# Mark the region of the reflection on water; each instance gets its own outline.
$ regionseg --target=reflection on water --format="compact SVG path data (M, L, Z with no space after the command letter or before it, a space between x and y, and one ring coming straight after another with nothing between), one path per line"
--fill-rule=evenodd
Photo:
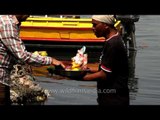
M129 62L129 81L128 85L129 83L130 96L130 100L135 100L136 99L136 95L138 90L138 78L135 78L135 70L136 64L135 66L136 55L137 51L135 50L130 50L129 53L129 58L128 56Z

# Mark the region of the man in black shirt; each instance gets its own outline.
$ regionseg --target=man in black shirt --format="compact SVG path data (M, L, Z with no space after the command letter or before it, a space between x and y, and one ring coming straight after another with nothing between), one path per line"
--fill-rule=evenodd
M127 51L124 43L117 29L114 27L115 21L114 15L93 15L92 18L92 23L93 27L92 27L94 34L95 32L96 37L103 37L105 38L105 42L103 48L100 58L99 66L99 70L97 72L90 74L88 74L82 79L87 80L96 80L97 82L97 92L98 96L97 101L99 105L125 105L129 105L129 98L128 79L128 62Z

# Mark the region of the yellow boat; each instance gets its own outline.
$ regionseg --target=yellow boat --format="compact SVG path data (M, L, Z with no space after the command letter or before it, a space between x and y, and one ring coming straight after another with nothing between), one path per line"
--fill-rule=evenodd
M96 37L93 32L92 29L91 19L89 18L76 18L58 17L53 17L37 16L39 17L34 16L30 16L26 21L22 22L21 27L20 36L23 41L41 41L60 42L88 42L95 43L104 42L104 39L102 38L96 38Z
M82 47L82 46L86 46L86 52L88 53L89 61L97 61L99 60L99 56L101 52L100 50L102 49L104 41L104 38L96 38L96 37L93 32L92 29L91 19L89 18L82 17L78 18L67 17L43 16L30 16L26 21L22 22L20 32L20 36L21 38L24 42L27 49L32 52L36 51L47 51L47 52L49 56L53 56L61 60L69 60L72 58L71 57L75 56L76 51Z

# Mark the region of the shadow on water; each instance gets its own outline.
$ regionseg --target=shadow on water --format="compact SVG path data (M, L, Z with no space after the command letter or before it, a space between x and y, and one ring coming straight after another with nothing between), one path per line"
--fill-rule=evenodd
M129 82L128 82L130 93L130 100L135 100L136 98L136 97L138 90L138 78L135 77L135 67L136 67L135 63L137 51L135 50L131 50L130 49L128 58L129 62Z

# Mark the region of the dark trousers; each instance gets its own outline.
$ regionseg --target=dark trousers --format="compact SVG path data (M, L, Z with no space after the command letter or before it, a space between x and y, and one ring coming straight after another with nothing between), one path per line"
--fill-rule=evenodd
M0 84L0 105L10 105L11 101L10 103L10 87L1 83Z

